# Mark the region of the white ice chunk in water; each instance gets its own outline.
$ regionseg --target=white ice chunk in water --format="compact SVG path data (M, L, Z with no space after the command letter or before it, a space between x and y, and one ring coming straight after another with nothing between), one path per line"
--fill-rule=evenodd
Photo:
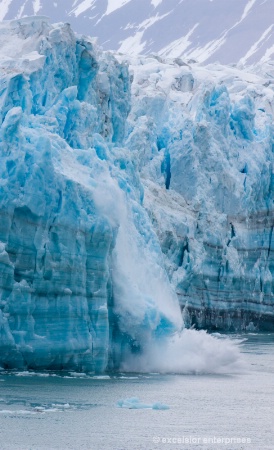
M137 397L134 397L118 401L117 403L117 407L121 408L132 409L145 409L162 410L166 410L170 409L169 406L158 402L152 404L148 404L142 403Z

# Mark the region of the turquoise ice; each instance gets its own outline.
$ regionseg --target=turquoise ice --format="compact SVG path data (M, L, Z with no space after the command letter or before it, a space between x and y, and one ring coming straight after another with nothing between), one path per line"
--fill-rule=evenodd
M227 66L187 64L181 60L164 60L152 57L127 58L134 76L132 90L132 107L129 117L130 131L127 142L139 163L139 168L145 189L144 204L151 218L165 256L166 268L183 310L185 324L189 326L234 331L262 329L272 331L274 314L273 289L273 198L273 153L274 73L272 64L259 65L247 68Z
M130 81L127 66L108 54L102 54L89 39L75 36L68 25L49 25L45 18L25 19L0 24L1 66L0 112L2 122L0 138L1 151L0 200L1 207L0 246L1 283L0 336L1 347L0 364L8 368L19 367L57 369L71 368L99 372L119 366L121 360L127 352L136 351L143 343L159 334L169 333L181 327L182 320L176 296L170 285L165 271L159 243L148 215L143 207L143 188L130 151L124 147L126 121L130 108Z
M124 56L101 52L91 38L75 35L68 24L50 25L44 17L32 17L0 24L0 320L0 365L6 368L33 369L69 369L96 372L120 368L142 370L152 367L155 371L160 360L165 371L171 371L173 350L181 355L177 371L208 371L207 357L212 367L231 365L235 359L232 347L226 346L219 353L219 344L205 334L183 334L169 346L164 340L182 329L183 324L238 329L273 323L273 242L272 238L273 196L273 90L265 75L253 71L248 74L236 68L187 66L181 61L162 61L155 57L130 60L129 68Z

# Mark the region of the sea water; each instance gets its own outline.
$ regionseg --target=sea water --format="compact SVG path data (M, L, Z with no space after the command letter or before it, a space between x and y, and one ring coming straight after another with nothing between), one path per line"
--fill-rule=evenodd
M21 450L79 450L113 450L196 449L211 450L230 449L270 450L274 448L274 424L273 415L274 393L274 334L250 334L232 337L245 339L241 346L242 355L245 362L243 369L239 373L216 375L173 375L129 373L112 374L101 376L92 376L84 373L64 372L11 372L1 371L0 376L0 450L12 449ZM166 406L162 409L152 408L155 404ZM134 402L141 406L135 409Z

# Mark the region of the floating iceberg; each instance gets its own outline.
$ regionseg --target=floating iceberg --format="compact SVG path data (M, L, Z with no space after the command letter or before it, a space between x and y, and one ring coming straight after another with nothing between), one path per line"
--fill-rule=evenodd
M171 409L167 405L159 403L159 402L151 404L145 404L141 402L140 402L139 398L134 397L118 401L117 403L117 407L121 408L132 409L145 409L162 410L166 410Z

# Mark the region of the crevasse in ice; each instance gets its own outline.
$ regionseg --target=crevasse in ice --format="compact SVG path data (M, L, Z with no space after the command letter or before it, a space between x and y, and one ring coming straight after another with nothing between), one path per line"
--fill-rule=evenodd
M269 83L259 89L256 82L262 75L249 74L250 80L241 78L241 71L231 68L221 77L219 68L190 68L177 61L163 63L154 57L131 62L131 74L126 63L98 50L91 39L75 35L67 24L50 25L44 17L36 17L1 23L0 28L0 213L0 365L9 368L79 369L98 372L119 367L129 354L138 353L150 340L159 340L181 328L183 324L178 297L184 310L184 324L211 325L226 327L247 325L261 316L269 324L273 315L272 296L272 123L273 91ZM242 94L250 82L250 93Z

